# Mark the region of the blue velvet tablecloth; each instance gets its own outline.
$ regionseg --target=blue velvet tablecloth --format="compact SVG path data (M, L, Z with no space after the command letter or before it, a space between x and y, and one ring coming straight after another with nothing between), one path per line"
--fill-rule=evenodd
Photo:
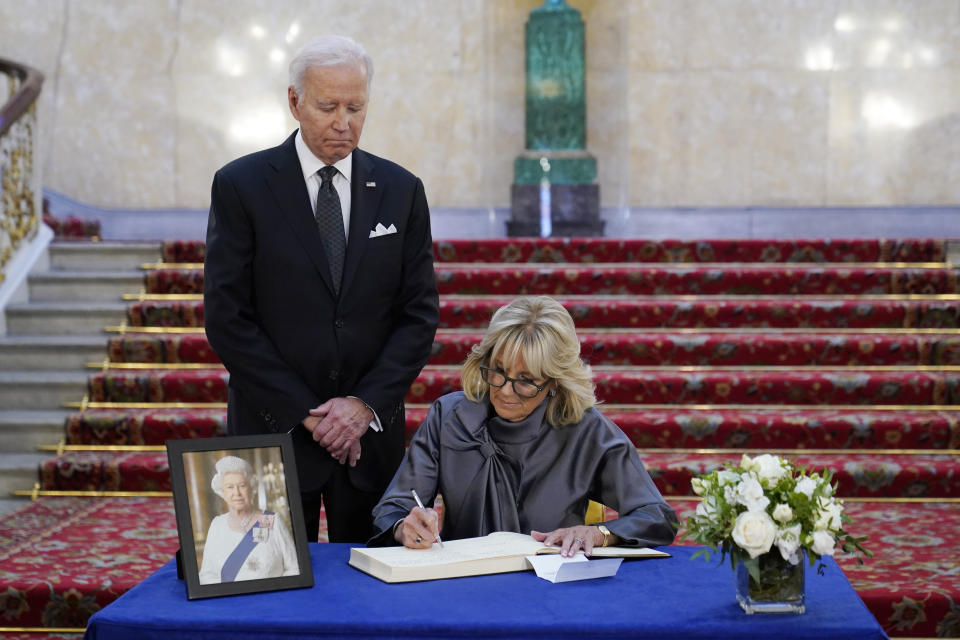
M776 614L745 615L735 600L734 571L718 560L690 559L695 547L669 547L672 558L624 561L616 577L556 584L537 578L533 571L413 583L387 584L348 566L349 544L310 544L315 587L188 601L184 583L177 579L173 560L89 620L86 640L146 640L182 637L203 640L340 637L359 638L413 637L418 638L623 638L696 639L747 638L864 640L887 638L832 558L825 558L825 575L806 569L807 612L802 615Z

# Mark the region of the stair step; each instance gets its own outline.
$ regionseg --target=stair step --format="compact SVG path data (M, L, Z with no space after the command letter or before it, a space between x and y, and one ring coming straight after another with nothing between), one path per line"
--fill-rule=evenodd
M645 368L593 367L597 399L607 403L670 404L721 404L850 405L960 405L960 371L908 370L846 370L823 368L804 370L789 367L781 369L759 367L725 370L705 367ZM408 401L426 403L461 387L459 371L457 367L427 367L417 378L407 395ZM171 389L176 379L170 379Z
M0 408L17 410L53 409L62 407L65 403L79 401L86 392L88 374L84 372L52 371L0 371Z
M555 296L569 312L578 329L659 327L675 329L688 328L960 328L960 296L940 300L937 296L893 298L878 296L843 297L827 296L678 296L668 295L644 297L602 296ZM511 301L514 296L494 295L466 295L440 297L440 328L474 328L485 329L495 310ZM186 322L198 315L202 326L202 303L183 301L177 310ZM162 302L154 300L146 310L162 315L157 307Z
M944 299L932 295L906 298L863 297L843 298L834 297L734 296L564 296L554 297L569 310L579 330L610 328L838 328L960 328L960 295ZM495 310L511 301L516 296L494 295L450 295L440 297L439 328L471 328L485 330ZM199 300L146 300L133 303L129 308L128 321L133 326L170 327L203 327L203 302Z
M139 268L143 263L152 263L158 261L161 255L161 242L145 242L141 243L131 242L52 242L48 249L52 268L56 270L131 270Z
M38 472L42 465L53 459L53 455L49 453L4 453L0 458L0 496L8 497L12 491L28 491L33 489L35 484L40 480Z
M135 293L143 289L143 272L131 270L127 271L104 270L102 271L54 271L32 274L28 278L30 300L40 302L91 301L119 301L125 293Z
M441 264L434 266L440 295L462 294L559 295L581 294L600 295L647 295L788 294L795 295L840 294L856 295L901 294L956 294L960 280L960 268L949 267L849 266L739 264L650 266L642 264L565 264L561 265L501 264ZM203 268L159 268L146 273L145 290L154 294L203 293Z
M960 449L960 411L927 411L856 409L785 409L773 407L726 409L699 409L686 407L650 409L641 405L607 405L598 408L626 433L636 447L643 448L819 449L931 449ZM226 409L177 409L157 407L149 409L90 409L70 415L66 422L67 443L78 445L163 445L170 439L213 437L224 434L226 429ZM408 441L426 418L428 409L423 405L407 405L405 433Z
M960 253L960 243L933 239L762 239L650 240L644 239L592 238L491 238L482 240L468 239L436 240L433 244L435 262L539 263L564 262L604 263L609 262L763 262L767 263L790 262L925 262L942 261L951 250ZM165 262L204 262L205 245L204 241L167 241L162 247ZM960 259L953 259L954 264L960 264Z
M595 367L593 371L597 397L607 403L674 404L738 404L845 405L960 405L960 370L914 369L854 370L778 368L721 369L684 367L659 369ZM178 402L205 403L226 402L228 374L221 366L213 369L163 370L131 370L115 369L90 375L90 400L97 402ZM430 403L442 395L460 389L459 367L427 367L417 377L406 396L410 403Z
M88 363L103 360L107 354L104 347L105 337L102 333L97 335L14 335L0 336L0 369L5 370L48 370L78 368L84 368Z
M955 455L929 455L855 454L840 452L825 454L787 454L783 456L812 471L833 470L838 497L883 498L960 498L960 459ZM739 454L660 453L645 451L640 454L642 460L661 493L666 496L681 496L692 495L691 480L697 476L738 461Z
M178 409L152 408L148 409L92 409L71 414L66 421L66 442L73 445L164 445L167 440L174 439L201 438L226 435L226 409Z
M856 365L960 365L960 334L806 333L708 333L684 334L625 329L602 332L580 331L581 357L591 365L629 365L646 366L679 365L688 366L725 365L762 366L791 365L849 366ZM116 363L188 364L221 362L204 334L127 333L109 338L108 353L110 361ZM434 340L428 364L437 365L463 363L474 345L481 343L484 334L479 331L439 330Z
M65 409L59 410L0 410L0 452L35 452L38 446L55 444L64 438L64 427L67 417L71 415L69 411Z
M785 454L787 458L811 470L832 470L838 496L882 498L897 497L960 497L960 460L957 456L928 454L911 455L831 453ZM170 491L170 482L168 460L165 452L72 451L44 461L41 469L42 485L45 490ZM704 454L696 452L664 453L644 451L640 457L661 493L667 496L692 496L691 478L725 465L739 457L736 453Z
M124 321L127 305L121 302L30 302L32 303L10 305L6 308L8 333L12 335L21 334L66 335L91 334L102 332L105 327L117 325Z
M85 451L81 452L67 452L55 457L40 461L41 486L45 490L88 491L171 491L169 467L166 453L144 452L114 452Z

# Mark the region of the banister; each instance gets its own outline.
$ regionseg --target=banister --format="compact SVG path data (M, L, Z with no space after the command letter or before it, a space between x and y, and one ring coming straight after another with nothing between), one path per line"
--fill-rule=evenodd
M7 132L14 122L24 114L33 105L40 93L44 77L41 72L31 67L5 59L0 58L0 72L19 80L19 85L10 99L0 107L0 136Z
M0 313L16 287L20 285L26 272L24 266L15 262L9 267L21 248L29 246L36 237L41 225L39 196L41 181L34 163L36 140L37 102L44 76L32 67L0 58L0 73L9 81L5 84L9 89L3 97L6 101L0 105ZM13 278L8 283L9 268L14 268ZM0 323L0 334L4 327Z

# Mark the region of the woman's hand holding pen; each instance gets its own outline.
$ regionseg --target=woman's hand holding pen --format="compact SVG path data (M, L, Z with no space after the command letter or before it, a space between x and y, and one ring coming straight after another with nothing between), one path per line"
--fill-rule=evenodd
M439 514L432 508L427 509L415 506L408 515L402 520L402 524L396 529L395 537L398 542L409 548L418 549L429 549L439 536Z

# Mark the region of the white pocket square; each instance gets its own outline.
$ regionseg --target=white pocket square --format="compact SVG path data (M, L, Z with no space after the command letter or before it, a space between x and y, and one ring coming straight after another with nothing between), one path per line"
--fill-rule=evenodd
M392 224L388 227L384 227L382 223L378 223L374 229L370 231L369 238L374 238L397 233L397 230L394 224Z

